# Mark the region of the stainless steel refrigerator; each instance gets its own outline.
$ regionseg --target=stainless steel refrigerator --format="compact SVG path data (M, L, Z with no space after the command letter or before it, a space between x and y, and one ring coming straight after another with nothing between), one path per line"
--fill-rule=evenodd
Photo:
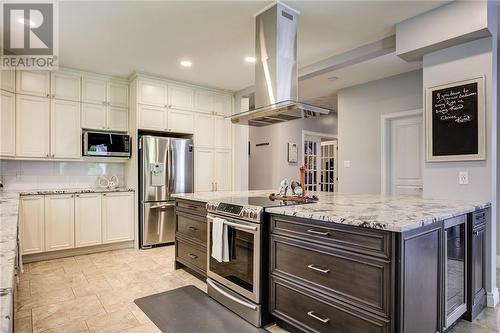
M193 192L193 143L191 139L172 138L144 135L139 138L139 170L140 204L140 248L147 248L156 245L174 242L175 238L175 215L172 194Z

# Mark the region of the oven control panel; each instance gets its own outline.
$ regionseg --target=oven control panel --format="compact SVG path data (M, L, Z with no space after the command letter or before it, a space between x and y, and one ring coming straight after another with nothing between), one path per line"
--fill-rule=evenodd
M263 208L255 206L245 206L220 202L212 201L207 203L206 207L209 212L217 214L225 215L233 217L252 222L260 223L263 215Z
M243 206L225 203L219 203L219 204L216 210L220 212L227 213L234 215L238 215L239 216L243 209Z

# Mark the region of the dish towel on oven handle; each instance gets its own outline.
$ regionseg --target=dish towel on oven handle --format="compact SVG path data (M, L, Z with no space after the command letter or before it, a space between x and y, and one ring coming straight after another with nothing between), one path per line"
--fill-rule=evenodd
M212 223L212 252L211 256L219 262L229 262L230 260L229 252L228 235L228 227L225 223L225 220L221 218L215 217Z

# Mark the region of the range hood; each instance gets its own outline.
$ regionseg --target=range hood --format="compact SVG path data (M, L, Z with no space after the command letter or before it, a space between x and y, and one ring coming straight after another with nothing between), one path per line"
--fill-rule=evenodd
M255 74L255 109L238 113L229 117L233 123L246 124L253 126L264 126L296 119L313 117L329 113L333 110L322 107L304 103L298 101L297 38L297 29L299 12L277 1L256 14L256 38L255 51L256 55Z

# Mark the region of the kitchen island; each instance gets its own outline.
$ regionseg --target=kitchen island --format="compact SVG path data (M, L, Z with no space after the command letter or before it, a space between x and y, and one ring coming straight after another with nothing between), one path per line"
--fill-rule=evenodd
M472 319L485 305L484 271L485 267L485 232L489 217L489 203L439 200L405 197L391 197L376 195L356 195L313 193L320 198L317 203L266 208L266 222L270 225L269 239L270 291L269 295L270 311L289 331L325 332L443 332L461 317ZM230 196L265 196L273 191L185 194L181 200L214 203Z

